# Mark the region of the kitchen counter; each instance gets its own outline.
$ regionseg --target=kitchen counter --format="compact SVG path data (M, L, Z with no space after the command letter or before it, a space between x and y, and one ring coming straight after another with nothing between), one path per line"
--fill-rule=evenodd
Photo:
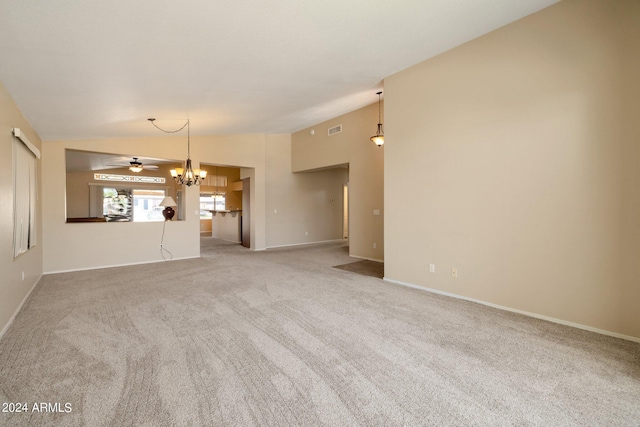
M239 213L243 211L241 210L209 210L214 216L218 214L220 214L223 216L229 213L233 216L235 216Z
M212 214L212 237L231 242L237 243L241 243L241 210L211 210Z

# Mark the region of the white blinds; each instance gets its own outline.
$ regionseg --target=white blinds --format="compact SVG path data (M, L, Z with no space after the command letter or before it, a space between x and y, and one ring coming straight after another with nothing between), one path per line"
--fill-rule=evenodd
M18 256L36 245L36 217L37 195L36 157L26 146L14 139L14 234L14 257Z

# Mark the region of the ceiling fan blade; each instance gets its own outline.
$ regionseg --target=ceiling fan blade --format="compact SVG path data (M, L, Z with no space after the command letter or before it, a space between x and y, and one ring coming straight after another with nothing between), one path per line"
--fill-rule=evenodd
M160 167L156 165L148 165L141 162L138 157L132 157L122 161L122 163L116 164L111 164L105 165L106 167L117 168L128 168L136 166L141 168L145 170L155 170ZM121 160L115 160L117 162Z

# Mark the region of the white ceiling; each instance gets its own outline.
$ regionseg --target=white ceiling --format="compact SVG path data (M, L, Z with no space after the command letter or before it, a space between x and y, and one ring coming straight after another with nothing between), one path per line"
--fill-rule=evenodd
M385 77L550 5L558 0L269 0L216 1L212 0L165 1L149 0L60 0L54 1L0 0L0 80L43 140L146 136L157 136L161 133L147 122L147 117L156 117L159 125L168 129L189 117L193 135L241 133L289 133L378 101L376 93Z

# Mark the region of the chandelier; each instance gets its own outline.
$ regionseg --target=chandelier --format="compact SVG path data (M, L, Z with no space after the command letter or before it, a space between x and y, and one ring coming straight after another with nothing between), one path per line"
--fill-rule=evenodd
M172 131L168 131L158 127L155 123L155 118L149 118L148 120L158 129L166 133L177 133L187 127L187 132L188 154L184 168L176 168L170 170L170 174L179 185L184 185L189 186L194 185L198 186L202 183L207 174L206 170L194 169L192 167L190 156L190 124L189 120L180 128Z
M376 93L379 97L379 119L377 127L377 131L375 135L371 137L370 138L371 141L375 143L378 147L382 146L384 143L384 137L383 126L381 122L381 96L382 92L381 91Z

